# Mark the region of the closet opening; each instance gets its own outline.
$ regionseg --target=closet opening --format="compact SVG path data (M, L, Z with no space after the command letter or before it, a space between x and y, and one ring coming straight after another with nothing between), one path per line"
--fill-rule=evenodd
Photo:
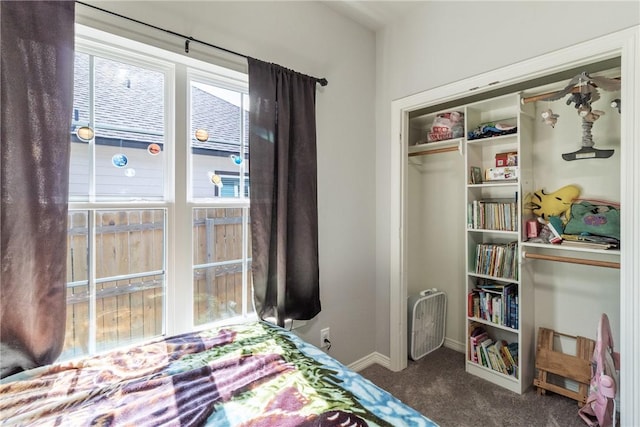
M475 316L469 316L467 301L470 289L476 286L472 260L478 244L488 243L485 232L467 228L470 201L483 199L488 191L496 192L499 199L504 193L517 202L517 227L511 231L492 230L499 244L517 242L516 254L519 271L516 281L530 310L517 327L498 327L497 339L511 338L527 344L518 347L526 364L515 382L503 373L496 375L483 367L472 367L473 373L519 393L533 386L536 328L543 326L569 333L593 335L601 312L608 313L628 373L633 374L636 368L631 360L632 327L626 321L632 315L633 284L639 274L631 261L638 249L622 240L619 250L562 248L529 240L525 230L531 207L523 202L539 189L550 194L568 185L580 187L580 197L618 203L622 212L636 204L637 180L633 179L639 154L633 147L638 131L632 119L638 108L637 77L638 47L628 42L635 31L624 32L575 46L485 74L423 92L392 103L392 135L400 135L401 144L392 144L391 162L392 188L391 202L390 325L390 369L401 370L407 366L407 298L425 289L436 288L447 293L448 304L444 345L468 354L469 325ZM600 90L591 107L600 115L592 122L591 137L595 148L613 152L610 156L568 160L562 154L578 152L584 143L584 128L577 108L564 97L552 101L532 99L543 94L562 91L571 79L583 73L604 78L630 80L617 91ZM491 183L491 190L472 182L471 166L481 166L483 179L487 163L500 151L511 151L509 144L517 148L519 175L514 183ZM519 129L515 140L505 143L507 148L477 149L467 140L471 125L514 118ZM465 112L465 133L458 138L428 141L429 126L438 112ZM621 223L622 235L634 236L638 225L623 214ZM547 109L557 116L553 127L545 121L543 114ZM549 262L546 258L586 260L586 264L570 262ZM474 154L470 150L486 151L484 155ZM620 389L622 404L624 408L624 389Z

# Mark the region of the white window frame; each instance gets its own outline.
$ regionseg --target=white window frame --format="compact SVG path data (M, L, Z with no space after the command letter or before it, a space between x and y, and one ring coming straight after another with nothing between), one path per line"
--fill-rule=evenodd
M189 156L190 150L190 99L190 77L215 85L248 93L248 76L244 73L204 62L76 23L76 50L109 59L126 62L163 72L165 76L165 144L163 148L164 162L164 197L160 200L104 201L91 197L89 201L69 200L69 209L90 211L110 209L158 208L166 210L164 265L165 269L165 299L163 331L165 335L172 335L210 327L210 324L194 327L193 302L193 262L192 243L193 223L192 216L193 208L210 207L220 208L231 207L249 207L248 198L191 201ZM247 236L243 235L243 253L248 249ZM249 320L255 319L255 315L248 315L244 309L242 318ZM95 274L95 266L91 267L90 275ZM243 292L247 292L250 280Z

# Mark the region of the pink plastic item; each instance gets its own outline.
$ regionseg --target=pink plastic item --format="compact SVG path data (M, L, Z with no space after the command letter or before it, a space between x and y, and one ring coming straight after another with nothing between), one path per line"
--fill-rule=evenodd
M595 347L592 359L592 375L589 393L586 404L579 411L580 417L591 427L597 426L606 427L615 426L616 414L615 398L617 390L617 380L620 367L620 354L614 351L614 345L608 318L606 314L602 314L598 327Z

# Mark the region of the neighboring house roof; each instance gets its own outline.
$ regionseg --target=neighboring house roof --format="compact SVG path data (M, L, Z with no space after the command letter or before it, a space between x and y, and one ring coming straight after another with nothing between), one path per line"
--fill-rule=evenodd
M162 73L107 59L94 57L96 102L95 113L96 143L108 145L124 145L145 148L151 143L164 144L164 89ZM220 152L237 153L240 145L242 119L246 129L248 129L248 114L243 115L240 107L193 85L192 90L193 119L192 128L192 147L200 154ZM90 55L78 51L75 56L74 112L72 133L79 127L89 125L89 85ZM210 138L203 143L194 138L195 129L206 129ZM248 132L245 132L245 148L247 146ZM74 142L81 142L74 133Z

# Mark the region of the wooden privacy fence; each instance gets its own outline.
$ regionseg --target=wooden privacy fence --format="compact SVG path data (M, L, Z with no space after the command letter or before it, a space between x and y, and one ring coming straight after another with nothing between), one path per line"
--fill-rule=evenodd
M164 264L164 238L165 211L161 209L132 210L96 212L95 253L95 292L96 330L95 349L99 351L158 336L163 333L163 312L165 293ZM202 324L242 312L242 209L212 208L194 210L193 226L194 258L195 267L193 276L195 324ZM88 284L89 271L88 256L88 211L70 211L68 218L67 275L67 327L62 359L88 353L91 297ZM251 298L248 294L246 304Z
M243 257L242 249L243 245L242 218L243 208L203 208L194 210L193 230L194 273L194 320L196 325L214 321L223 318L241 314L243 297L243 266L241 261ZM249 290L244 305L251 307ZM248 257L251 252L250 242L248 248ZM249 235L248 242L252 241ZM215 266L209 265L216 262Z

